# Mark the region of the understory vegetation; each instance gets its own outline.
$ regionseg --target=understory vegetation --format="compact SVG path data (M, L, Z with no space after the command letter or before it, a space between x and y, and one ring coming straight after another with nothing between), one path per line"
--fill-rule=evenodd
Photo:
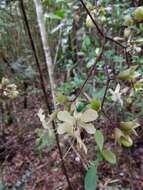
M107 190L143 190L143 185L143 114L143 2L138 0L23 0L0 0L0 7L0 129L0 190Z

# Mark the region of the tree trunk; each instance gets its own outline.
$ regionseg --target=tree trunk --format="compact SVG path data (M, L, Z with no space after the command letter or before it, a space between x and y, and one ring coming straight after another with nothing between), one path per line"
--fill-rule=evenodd
M55 84L53 74L53 67L52 60L50 52L50 50L47 39L48 34L47 36L44 20L43 10L42 8L41 1L39 0L34 0L36 10L37 18L38 23L41 37L43 46L44 53L45 55L46 63L48 71L50 83L51 88L51 92L53 100L54 108L56 107L55 94Z

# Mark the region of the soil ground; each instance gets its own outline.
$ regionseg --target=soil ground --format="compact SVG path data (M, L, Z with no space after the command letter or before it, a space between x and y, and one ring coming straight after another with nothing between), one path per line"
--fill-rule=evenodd
M4 189L18 190L68 190L67 184L65 178L61 169L61 164L57 148L54 146L51 150L45 149L41 151L36 151L36 140L37 136L36 129L38 128L42 128L41 124L37 116L37 113L40 108L44 106L43 98L41 94L28 96L28 106L25 110L23 107L23 98L19 98L15 103L15 111L14 115L17 119L17 124L12 124L6 127L0 141L0 159L1 171L0 178L3 183L7 188ZM110 189L111 185L113 190L117 190L119 189L124 190L131 189L130 186L134 190L143 190L143 144L142 137L138 137L135 143L134 147L129 150L124 150L119 147L118 150L115 150L118 156L118 164L115 166L111 166L106 162L102 163L98 169L99 181L99 190L105 190ZM85 172L80 162L76 160L76 156L74 152L70 151L69 152L65 159L66 166L68 171L71 182L73 184L74 190L83 190L83 184ZM94 152L95 146L91 142L89 148L89 153L87 157L90 160L94 159ZM108 144L107 142L106 146L112 146L112 143ZM67 152L63 146L63 153ZM85 140L90 142L90 139Z

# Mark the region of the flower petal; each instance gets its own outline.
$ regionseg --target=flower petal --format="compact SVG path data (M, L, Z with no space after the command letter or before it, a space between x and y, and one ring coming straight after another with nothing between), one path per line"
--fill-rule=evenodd
M75 120L74 117L72 117L68 111L59 111L57 115L57 117L60 121L67 122L73 124Z
M118 141L123 135L124 137L124 133L122 132L123 131L118 128L115 128L115 140Z
M83 149L85 153L86 155L87 153L87 148L83 141L82 141L81 137L77 136L76 137L77 143L78 143L80 148L84 148Z
M120 89L120 84L118 83L115 89L115 92L118 93L119 93Z
M129 87L125 87L125 88L121 90L121 94L127 93L127 92L129 89Z
M95 128L93 124L90 124L82 123L80 126L85 129L88 134L95 134L96 129Z
M119 99L118 100L122 107L123 107L123 100L121 98Z
M49 126L47 122L45 117L44 110L40 108L38 113L37 114L37 115L39 118L41 122L44 129L49 129Z
M89 109L87 110L82 114L80 119L84 122L86 123L87 122L91 122L97 119L98 116L97 111L96 111L92 109Z
M65 134L63 133L73 134L73 128L70 124L65 122L66 123L59 124L57 130L58 134Z
M109 89L109 91L113 96L114 92L112 89Z

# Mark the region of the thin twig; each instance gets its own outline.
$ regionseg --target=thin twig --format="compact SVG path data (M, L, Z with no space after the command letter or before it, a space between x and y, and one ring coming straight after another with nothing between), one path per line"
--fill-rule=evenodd
M74 143L74 141L70 143L70 146L66 152L63 156L64 161L65 159L72 148L72 146Z
M93 17L89 10L85 4L83 0L79 0L85 9L87 13L91 19L95 26L102 39L104 39L104 41L108 40L115 43L126 50L126 46L123 45L117 41L110 37L105 35L104 33L98 25L96 21ZM86 79L80 89L77 95L76 96L71 102L75 102L78 97L79 97L83 90L90 77L96 66L96 64L102 57L103 52L104 48L102 48L102 50L100 54L97 58L94 65L93 65L88 74ZM109 86L110 80L108 77L107 82L105 93L102 101L102 108L106 97L106 95L107 91Z
M52 110L50 106L50 102L48 98L47 91L46 93L46 88L44 80L42 73L42 72L39 60L37 54L35 46L32 35L31 33L29 24L25 10L23 2L23 0L20 0L20 6L23 14L24 20L27 30L31 46L31 48L32 48L35 59L38 69L40 75L40 79L41 85L45 99L45 100L49 113L52 113ZM73 190L72 186L69 179L66 167L65 166L64 160L63 159L63 155L60 145L59 141L59 137L57 133L56 126L54 121L52 121L53 131L54 129L57 145L59 153L62 163L62 168L68 184L70 190Z
M96 21L93 17L86 5L83 0L79 0L85 9L87 13L91 19L95 26L98 32L102 38L106 38L105 39L110 41L113 42L121 47L126 49L126 46L123 45L119 42L115 40L111 37L105 35L104 33L100 28Z
M80 159L83 166L86 171L88 168L85 162L82 158L78 151L76 149L72 144L71 147L74 152Z
M76 96L71 102L75 102L78 97L79 97L83 90L86 84L92 75L92 74L96 67L96 65L101 59L104 51L105 43L105 39L104 42L102 46L102 49L100 54L96 59L95 64L91 67L90 71L89 71L86 79L80 88L80 89L77 95Z
M109 79L107 79L106 86L106 87L102 101L101 106L101 111L103 109L106 97L109 86L111 80Z
M100 28L95 20L91 14L89 10L83 1L84 0L79 0L85 9L87 13L96 27L96 28L98 32L101 36L101 37L105 38L105 36L101 29Z

